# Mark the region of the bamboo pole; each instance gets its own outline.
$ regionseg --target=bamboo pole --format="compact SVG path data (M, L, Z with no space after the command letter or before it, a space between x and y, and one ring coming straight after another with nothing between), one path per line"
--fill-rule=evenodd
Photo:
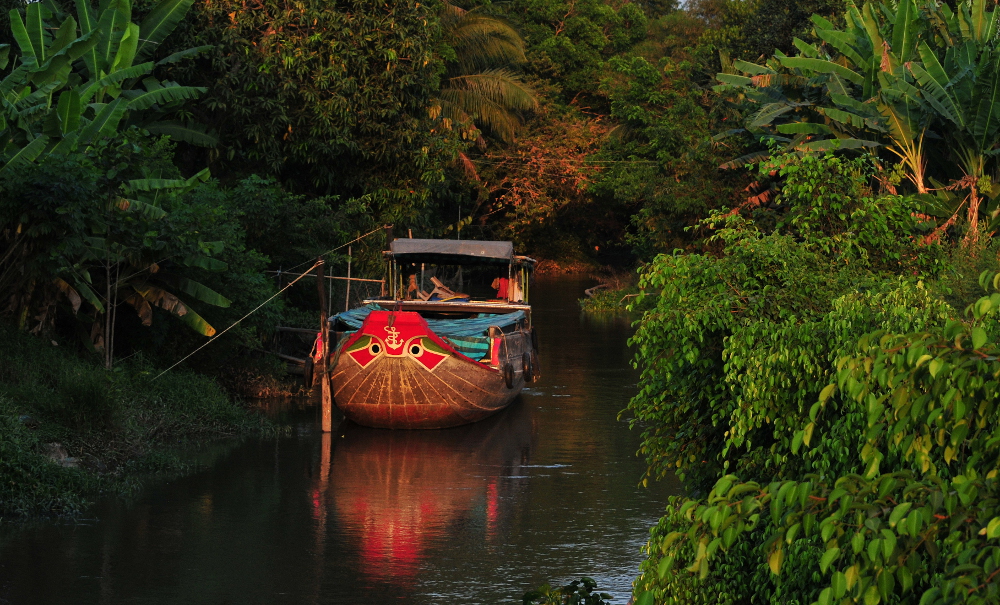
M351 246L348 246L348 252L347 275L347 282L345 298L345 312L349 310L350 289L351 281L352 248Z
M327 313L326 294L324 286L325 262L320 258L317 267L317 283L320 302L320 326L323 349L318 371L321 383L321 397L322 431L329 434L332 430L332 404L328 368L330 346L329 337L329 322Z

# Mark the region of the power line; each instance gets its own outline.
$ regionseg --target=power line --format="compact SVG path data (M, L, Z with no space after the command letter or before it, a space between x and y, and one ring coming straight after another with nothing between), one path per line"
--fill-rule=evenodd
M317 261L310 269L292 281L283 288L245 315L232 324L221 332L219 332L208 341L203 344L186 356L162 372L153 379L154 381L201 350L206 347L232 328L257 311L304 277L319 265L323 261Z

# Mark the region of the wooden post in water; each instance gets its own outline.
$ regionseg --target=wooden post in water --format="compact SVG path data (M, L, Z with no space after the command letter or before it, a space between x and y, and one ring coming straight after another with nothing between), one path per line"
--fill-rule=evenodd
M349 310L350 297L351 275L352 251L352 247L348 245L347 281L346 279L345 310L344 308L345 312Z
M329 337L329 320L328 322L325 282L325 261L320 256L317 267L317 279L320 307L320 329L323 346L323 354L317 369L321 384L321 394L322 432L327 433L332 432L332 402L328 369L329 353L331 349Z

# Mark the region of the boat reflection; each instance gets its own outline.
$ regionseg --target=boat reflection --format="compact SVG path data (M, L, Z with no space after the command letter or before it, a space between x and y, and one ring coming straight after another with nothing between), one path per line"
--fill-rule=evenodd
M482 533L478 539L487 543L496 542L505 517L510 517L517 489L524 481L522 467L528 463L534 443L535 429L530 411L518 400L509 409L478 423L447 429L427 431L372 429L344 420L334 436L332 461L327 495L342 532L354 543L346 552L357 552L357 568L368 580L411 587L430 549L448 539L449 533L459 525Z

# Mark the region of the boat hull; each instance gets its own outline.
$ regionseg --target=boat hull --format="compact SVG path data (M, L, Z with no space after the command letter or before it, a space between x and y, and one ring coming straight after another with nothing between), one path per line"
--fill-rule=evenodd
M508 406L524 386L526 377L522 360L531 347L529 332L522 329L496 335L493 358L484 363L469 358L455 350L447 340L433 333L422 318L415 312L373 311L362 327L339 347L330 376L334 402L347 418L364 426L398 429L428 429L452 427L481 420Z

